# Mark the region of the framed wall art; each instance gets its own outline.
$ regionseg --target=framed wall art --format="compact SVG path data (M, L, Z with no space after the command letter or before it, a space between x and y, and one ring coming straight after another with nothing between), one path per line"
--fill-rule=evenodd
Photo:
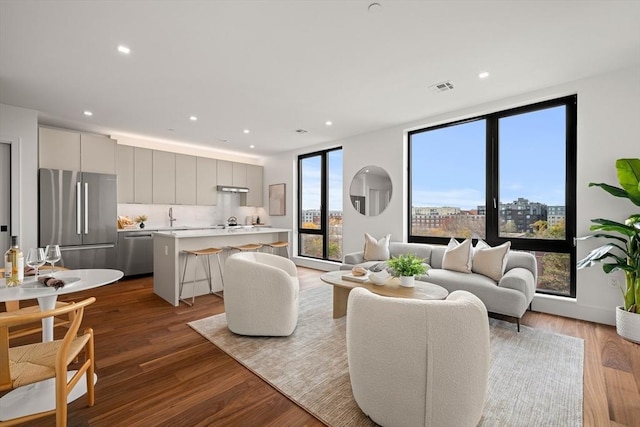
M269 216L284 216L286 213L286 183L282 183L278 184L269 185Z

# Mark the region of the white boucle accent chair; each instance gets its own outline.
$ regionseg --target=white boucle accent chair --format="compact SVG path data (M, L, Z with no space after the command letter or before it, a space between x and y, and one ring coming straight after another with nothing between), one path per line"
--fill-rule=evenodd
M232 255L225 261L224 280L224 302L228 329L237 334L255 336L287 336L292 334L297 324L299 304L299 285L296 266L290 259L266 253L241 252Z
M475 426L481 419L486 398L490 357L489 328L486 308L480 299L467 291L454 291L444 300L420 300L383 297L361 288L351 290L348 302L346 337L349 371L354 399L363 412L381 426L421 426L454 427Z

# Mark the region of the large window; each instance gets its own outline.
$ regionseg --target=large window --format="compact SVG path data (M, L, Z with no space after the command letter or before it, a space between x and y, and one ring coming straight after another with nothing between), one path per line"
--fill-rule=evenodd
M410 212L409 241L446 244L449 238L482 238L492 245L510 241L513 249L531 251L538 260L538 291L575 297L575 203L576 119L576 96L562 98L491 114L469 120L409 132L410 174Z
M300 156L298 160L299 166L298 224L299 240L299 255L319 259L337 261L342 261L342 226L343 222L342 207L342 148L337 148Z

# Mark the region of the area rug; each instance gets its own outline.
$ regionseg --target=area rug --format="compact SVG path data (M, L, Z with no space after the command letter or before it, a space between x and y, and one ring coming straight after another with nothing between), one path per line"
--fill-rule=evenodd
M354 401L349 379L345 339L346 318L332 319L332 288L328 285L301 292L299 319L296 329L290 337L244 337L233 334L228 330L225 315L221 314L189 323L192 328L232 357L330 426L374 426L375 424L362 413ZM492 359L489 376L488 396L480 426L582 426L583 375L583 343L581 339L546 332L523 326L518 334L514 324L490 318L491 348Z

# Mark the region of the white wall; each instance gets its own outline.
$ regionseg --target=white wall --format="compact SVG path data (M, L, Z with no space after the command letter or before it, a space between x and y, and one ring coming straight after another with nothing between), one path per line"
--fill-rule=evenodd
M12 195L17 192L17 207L12 202L12 223L16 229L11 230L13 235L18 234L20 241L20 246L24 249L37 246L37 221L38 217L37 204L37 193L38 189L37 176L38 155L37 148L38 129L37 124L37 111L0 104L0 140L12 142L12 150L19 150L18 156L19 177L11 182ZM12 152L12 160L15 158ZM17 165L12 164L12 168Z
M407 215L405 187L407 182L406 131L475 116L572 94L578 94L577 212L577 232L579 236L589 234L590 218L603 217L622 220L637 210L628 201L613 198L600 189L587 187L590 181L617 184L614 163L618 157L640 157L640 67L634 67L537 91L412 122L403 125L328 143L270 158L265 161L265 183L287 182L287 216L278 222L278 226L295 229L295 213L288 209L292 204L295 209L297 191L295 187L296 159L299 154L336 146L343 146L344 188L344 200L343 249L344 253L362 250L364 231L377 237L390 233L392 241L406 241ZM533 303L534 310L611 324L615 323L614 307L621 303L620 290L609 285L611 278L603 273L600 268L595 267L577 272L577 299L542 296L536 296ZM389 207L380 216L364 218L351 207L348 197L349 183L359 169L367 165L381 166L389 172L393 185L393 193ZM335 269L335 265L296 258L296 263L323 269ZM582 257L598 243L586 241L578 243L577 252L578 258Z

